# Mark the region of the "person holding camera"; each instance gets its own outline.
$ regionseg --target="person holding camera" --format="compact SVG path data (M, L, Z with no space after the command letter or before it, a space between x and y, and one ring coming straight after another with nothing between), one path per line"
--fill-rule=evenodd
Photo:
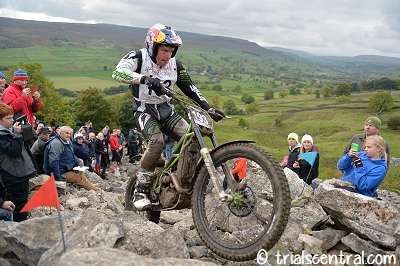
M14 111L12 107L3 102L0 102L0 174L2 182L5 188L6 196L6 201L11 201L15 204L14 215L14 221L19 222L27 219L27 212L21 213L20 211L28 201L29 189L29 179L36 176L36 171L32 155L27 145L24 143L22 133L22 128L19 122L14 123L13 114L14 116Z
M31 89L26 87L29 79L26 71L22 69L18 69L13 72L13 80L14 82L10 84L8 88L4 91L3 96L3 100L6 104L11 106L14 111L14 119L21 116L26 115L29 123L33 130L35 121L33 113L39 112L42 104L42 100L40 98L40 93L36 90L31 96Z
M351 149L351 145L354 143L358 144L359 148L359 152L364 150L364 143L367 137L370 136L375 135L379 135L379 132L382 126L382 124L381 120L377 117L369 117L365 120L364 125L364 133L354 135L348 143L345 148L342 154L342 156L348 154ZM390 147L387 141L385 139L385 151L387 155L386 159L387 165L387 170L389 169L390 159L391 158L390 153Z
M345 174L339 179L343 181L348 181L354 185L354 192L371 197L375 194L376 190L383 180L386 174L387 165L386 143L382 137L378 135L371 135L366 138L364 144L364 151L357 152L357 150L350 149L348 153L343 156L338 162L338 169Z

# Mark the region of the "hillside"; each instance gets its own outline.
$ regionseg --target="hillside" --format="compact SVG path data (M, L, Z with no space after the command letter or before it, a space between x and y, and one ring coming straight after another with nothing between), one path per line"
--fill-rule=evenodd
M300 51L294 51L277 47L269 48L262 47L255 43L240 39L183 32L179 32L184 42L183 49L191 49L195 48L201 50L201 54L206 56L210 53L215 53L215 49L231 50L236 58L244 53L268 59L268 64L280 71L290 76L302 69L309 69L305 74L310 78L321 73L342 77L347 81L361 81L367 79L376 79L384 77L395 78L399 76L400 68L400 58L369 55L365 55L353 57L316 56ZM143 47L144 39L147 29L142 28L103 24L59 23L22 20L0 17L0 50L15 48L25 48L35 46L60 47L70 47L94 50L118 50L123 54L132 49L137 49ZM240 59L245 68L249 68L252 62L247 62ZM215 62L209 62L212 69ZM197 65L197 60L192 63ZM117 61L118 56L114 55Z
M103 24L60 23L22 20L0 17L0 37L0 49L13 48L19 48L32 46L71 45L79 47L92 48L107 48L123 49L135 47L139 48L143 46L147 29L142 28ZM184 32L178 32L185 44L188 44L210 48L223 48L249 52L267 56L272 55L287 56L261 47L255 43L244 40L226 37L213 36Z

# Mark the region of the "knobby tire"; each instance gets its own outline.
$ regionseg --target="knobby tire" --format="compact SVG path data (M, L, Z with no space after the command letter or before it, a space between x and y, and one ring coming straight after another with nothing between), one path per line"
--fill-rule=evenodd
M222 184L224 177L221 164L227 163L233 167L233 159L239 157L246 158L247 164L247 174L245 178L248 187L241 191L232 191L239 201L229 204L220 202L213 186L208 172L204 163L199 172L195 184L192 201L193 205L192 212L195 226L203 242L216 254L223 258L234 261L248 261L256 258L260 249L268 251L277 243L284 231L287 223L290 211L290 191L286 177L280 165L270 153L252 144L246 143L233 143L218 150L211 154L215 166L218 172L218 182Z

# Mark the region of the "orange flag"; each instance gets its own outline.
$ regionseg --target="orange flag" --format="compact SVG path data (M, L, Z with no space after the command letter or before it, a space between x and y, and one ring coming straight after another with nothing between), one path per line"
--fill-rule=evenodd
M59 202L57 188L56 188L54 176L51 176L38 190L31 198L23 208L20 212L26 212L37 207L43 206L56 207L58 211L59 210L61 209L60 203Z

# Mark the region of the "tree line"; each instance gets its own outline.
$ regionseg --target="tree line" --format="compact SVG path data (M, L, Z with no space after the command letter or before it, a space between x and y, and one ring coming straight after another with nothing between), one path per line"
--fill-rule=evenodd
M41 71L43 66L38 63L20 63L18 67L11 68L6 72L7 80L12 80L12 74L17 68L21 68L27 71L29 75L29 81L28 86L33 85L38 85L43 103L41 111L35 114L37 118L42 121L47 125L63 124L74 127L83 125L85 121L91 120L96 131L101 130L106 124L111 128L120 127L125 134L135 125L132 109L132 96L128 86L124 85L102 89L91 87L78 92L72 92L63 88L56 89L53 82L48 79ZM323 97L327 98L336 95L339 101L346 101L348 96L353 92L364 91L379 91L371 97L369 107L373 110L380 112L391 109L394 103L393 99L388 91L399 90L400 86L400 79L391 80L387 78L381 78L383 79L356 83L341 82L334 87L328 83L324 84L322 88L311 88L311 86L306 86L301 89L295 85L290 85L287 89L289 94L294 95L303 93L308 94L314 93L316 98ZM233 100L228 100L221 104L221 99L220 95L216 94L210 99L210 104L215 108L222 108L228 115L239 114L250 114L259 112L259 107L254 98L251 94L244 93L240 100L245 104L244 108L239 109ZM212 86L205 84L200 84L198 88L220 92L224 88L219 84ZM274 98L274 90L268 88L264 93L264 100L269 100ZM241 85L236 85L231 91L241 94L242 90ZM287 96L286 88L279 92L279 97L283 98ZM72 97L72 100L66 100L64 96Z

